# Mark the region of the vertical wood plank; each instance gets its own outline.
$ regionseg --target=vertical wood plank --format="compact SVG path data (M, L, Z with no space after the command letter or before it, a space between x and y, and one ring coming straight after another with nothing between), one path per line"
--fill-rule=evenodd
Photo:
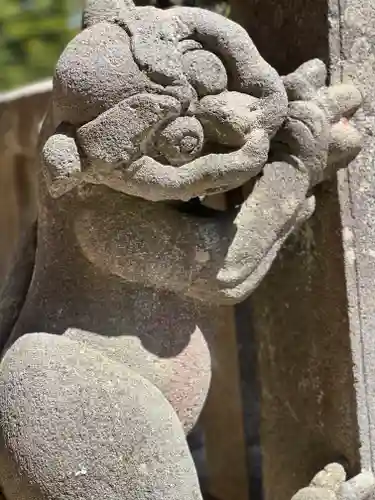
M216 310L216 333L212 342L212 383L208 399L202 415L202 422L204 430L208 473L209 479L209 493L218 500L248 500L249 492L246 449L243 416L243 411L235 318L235 309L231 307L221 307Z

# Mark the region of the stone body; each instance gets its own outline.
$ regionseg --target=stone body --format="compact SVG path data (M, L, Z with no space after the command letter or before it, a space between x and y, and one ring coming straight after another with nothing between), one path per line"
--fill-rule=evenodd
M57 63L50 110L40 136L41 159L37 245L32 280L24 298L24 271L10 274L0 306L0 343L5 347L0 373L1 442L0 457L0 483L7 500L112 498L120 499L200 499L199 484L184 436L195 425L204 404L210 384L211 362L210 343L221 317L218 306L240 302L250 294L263 278L288 235L314 212L314 200L310 189L353 159L360 150L360 135L347 121L361 104L361 94L351 85L325 88L326 66L318 60L308 62L283 80L261 57L246 32L236 24L213 13L191 8L176 8L165 11L147 7L137 9L129 2L105 0L89 2L83 17L85 29L68 46ZM222 211L208 209L211 197L251 182L252 190L241 206ZM200 213L192 213L191 200L199 200Z

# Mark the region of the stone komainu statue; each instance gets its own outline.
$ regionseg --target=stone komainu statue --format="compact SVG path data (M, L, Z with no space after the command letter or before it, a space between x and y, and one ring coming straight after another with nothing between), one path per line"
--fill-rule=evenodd
M313 187L353 159L360 149L360 135L347 121L361 104L361 94L349 84L325 88L326 68L319 60L309 61L283 80L261 57L243 28L213 12L183 7L163 11L149 7L136 8L129 0L90 0L83 15L83 30L66 48L56 66L50 110L41 132L38 228L35 253L17 259L3 291L0 306L0 342L4 348L0 371L0 484L7 500L117 499L162 500L201 499L201 493L185 435L195 424L207 396L211 372L210 341L218 305L236 303L248 296L264 276L287 236L314 211ZM207 208L212 197L244 185L251 186L242 205L222 211ZM334 488L323 481L325 499L335 498L345 479L341 472ZM191 210L191 205L201 207L199 214Z

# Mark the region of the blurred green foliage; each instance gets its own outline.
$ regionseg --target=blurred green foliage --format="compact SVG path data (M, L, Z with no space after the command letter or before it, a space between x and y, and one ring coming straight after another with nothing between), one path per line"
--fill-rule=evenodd
M74 35L79 27L81 6L76 0L0 0L0 90L7 89L51 76L58 57L65 45Z

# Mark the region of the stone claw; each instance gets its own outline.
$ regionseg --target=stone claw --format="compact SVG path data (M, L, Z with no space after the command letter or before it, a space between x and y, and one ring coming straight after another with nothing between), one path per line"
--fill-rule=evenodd
M311 481L310 486L321 488L327 488L333 491L337 492L346 479L346 475L344 467L340 464L336 463L332 463L327 465L324 469L318 472Z
M309 486L301 489L292 497L292 500L367 500L375 491L375 476L370 472L364 471L353 478L346 481L346 474L344 469L340 464L332 463L325 467L322 471L318 472L312 480Z
M317 90L325 85L327 74L326 66L320 59L313 59L303 64L292 73L283 77L283 81L288 97L288 101L303 100L308 100L312 98Z
M82 175L80 155L73 135L67 130L59 130L49 138L43 146L41 155L42 157L44 178L46 182L48 191L53 198L57 198L63 195L75 187L81 182Z
M362 94L355 86L348 84L342 84L325 87L324 83L326 72L324 63L318 60L312 60L301 66L293 73L285 77L283 81L289 97L288 115L271 144L272 161L286 161L298 163L298 167L309 175L311 187L327 179L339 169L347 166L360 152L362 145L362 136L348 121L362 104Z
M361 105L363 100L361 92L353 85L349 84L338 84L327 87L323 87L318 90L312 102L315 102L323 109L328 119L331 123L335 123L339 121L344 117L351 118Z
M337 170L343 163L343 166L355 159L361 150L363 143L363 138L359 131L343 118L341 121L333 125L331 129L330 141L328 153L328 161L327 170Z

